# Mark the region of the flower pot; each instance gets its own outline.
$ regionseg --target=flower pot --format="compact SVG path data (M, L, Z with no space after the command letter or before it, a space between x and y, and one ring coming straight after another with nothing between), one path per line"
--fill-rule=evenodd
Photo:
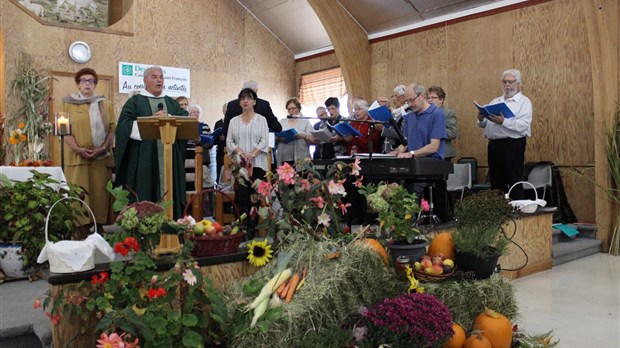
M466 272L473 272L477 279L484 279L489 278L494 271L498 261L500 254L498 253L487 258L488 259L483 259L477 256L468 253L460 252L457 249L455 263L459 270Z
M393 263L395 263L398 256L408 256L412 264L416 261L422 256L426 254L427 241L419 239L420 240L414 240L412 244L402 244L392 243L388 244Z
M0 243L0 266L7 277L12 278L24 278L29 276L31 272L23 269L22 243L19 242L15 243Z

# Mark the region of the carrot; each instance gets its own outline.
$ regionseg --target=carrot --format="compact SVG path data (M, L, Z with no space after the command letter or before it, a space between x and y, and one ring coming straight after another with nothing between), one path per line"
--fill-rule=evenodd
M300 278L299 274L294 274L291 278L289 282L290 283L289 287L290 287L286 295L285 301L289 304L292 299L293 295L299 282L300 282Z
M288 282L285 282L280 285L276 291L277 295L281 297L282 297L282 294L286 288L288 284Z
M286 284L286 286L280 295L281 298L284 299L286 298L286 296L290 289L291 283L289 280Z

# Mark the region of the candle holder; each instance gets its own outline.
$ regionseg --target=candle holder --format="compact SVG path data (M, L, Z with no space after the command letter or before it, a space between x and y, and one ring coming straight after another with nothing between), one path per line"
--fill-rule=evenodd
M54 115L54 135L60 137L61 149L61 168L64 173L64 137L70 135L71 135L71 131L70 114L63 112L55 112Z

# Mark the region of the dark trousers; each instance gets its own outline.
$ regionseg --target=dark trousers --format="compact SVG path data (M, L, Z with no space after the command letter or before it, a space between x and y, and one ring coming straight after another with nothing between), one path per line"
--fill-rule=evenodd
M526 137L515 139L509 138L490 140L488 144L488 162L491 188L500 190L507 193L512 185L517 182L523 180L523 174L524 156L526 145ZM522 185L517 185L512 189L511 194L512 199L519 200L524 198L524 193Z
M235 191L235 202L240 214L246 213L248 214L247 223L247 236L248 240L254 238L255 234L255 227L258 222L258 217L255 219L250 219L249 214L251 207L251 195L254 194L254 190L252 186L253 181L257 179L264 180L266 174L265 170L260 168L254 167L252 171L252 177L250 178L250 182L246 182L245 185L239 184Z

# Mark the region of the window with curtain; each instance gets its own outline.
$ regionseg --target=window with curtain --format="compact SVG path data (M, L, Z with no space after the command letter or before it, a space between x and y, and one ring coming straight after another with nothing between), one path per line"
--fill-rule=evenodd
M300 76L300 80L299 99L302 104L307 105L322 105L327 98L334 97L342 98L347 93L345 83L340 66L316 72L304 74Z

